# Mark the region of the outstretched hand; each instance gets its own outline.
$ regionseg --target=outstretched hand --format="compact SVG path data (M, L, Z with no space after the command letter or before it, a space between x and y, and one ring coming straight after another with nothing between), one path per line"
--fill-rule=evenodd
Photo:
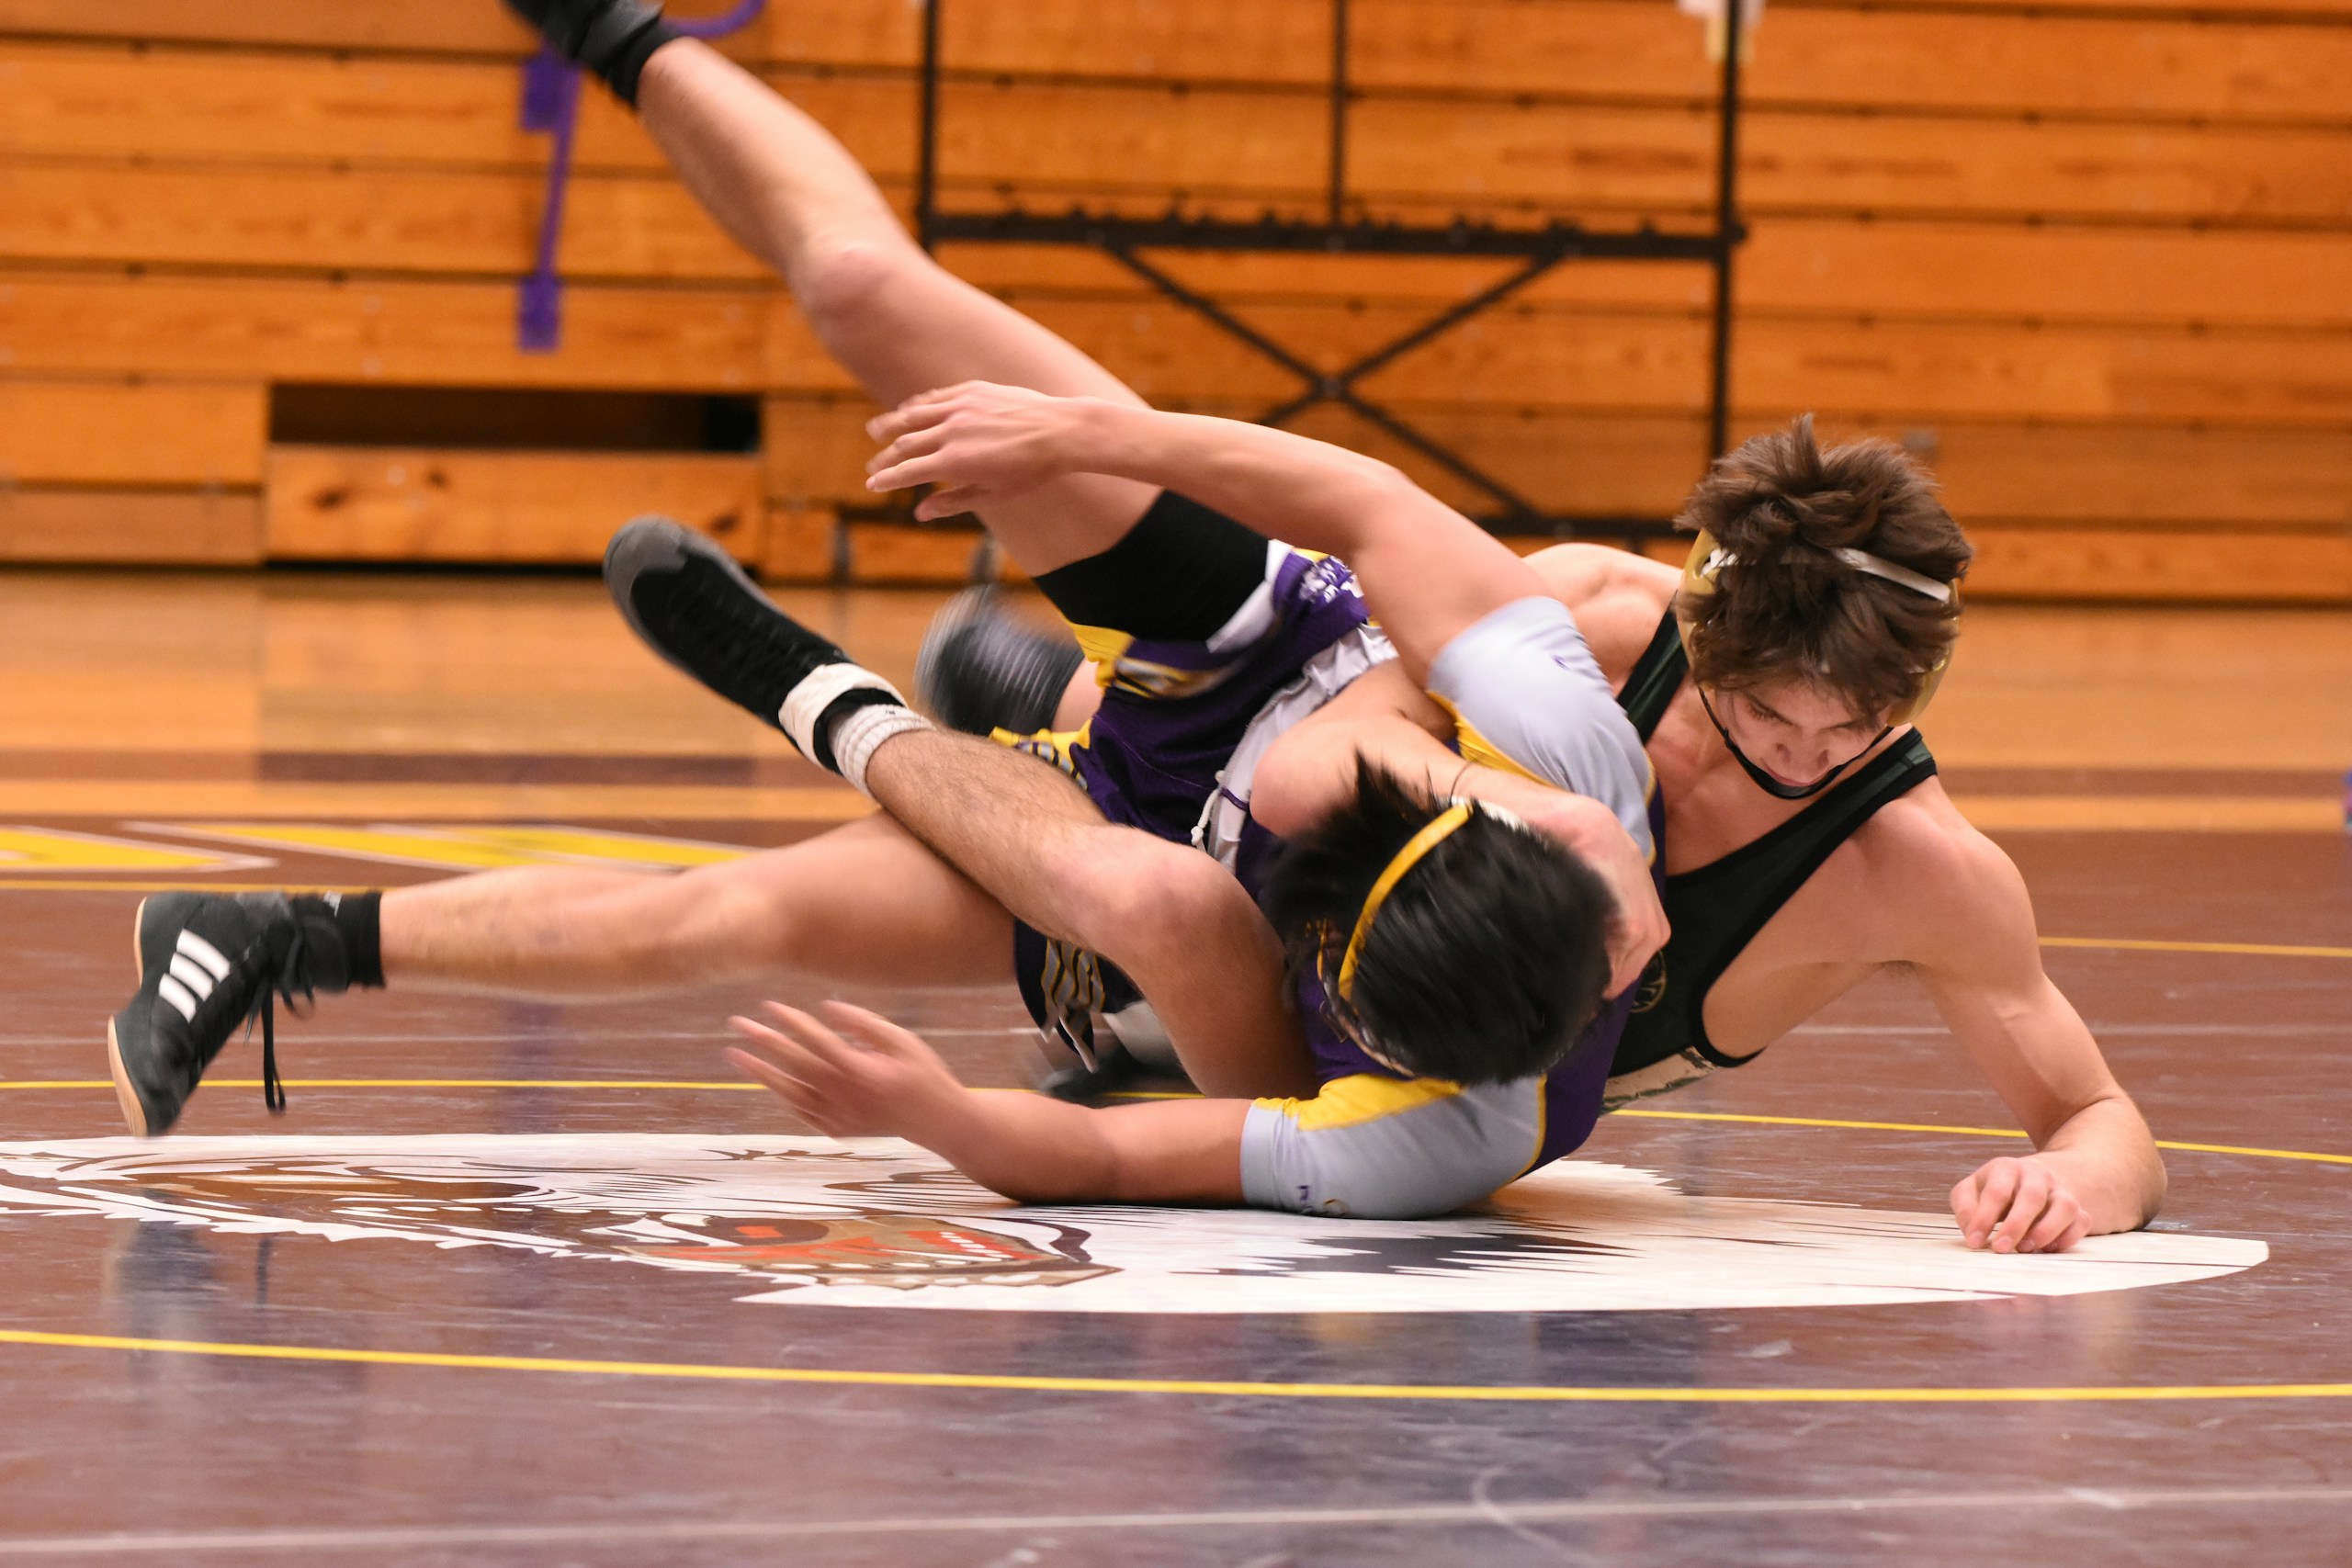
M1957 1184L1951 1194L1951 1206L1967 1247L2002 1253L2059 1252L2073 1247L2089 1232L2090 1219L2078 1199L2044 1163L2028 1158L2004 1156L1989 1161Z
M918 1036L871 1011L837 1001L821 1004L825 1019L771 1001L763 1006L768 1023L737 1016L728 1021L747 1043L726 1051L731 1064L783 1097L806 1120L832 1137L900 1135L918 1139L943 1109L966 1091L936 1053Z
M867 465L869 491L890 491L928 484L940 487L916 506L916 517L929 521L975 511L989 502L1014 496L1084 466L1080 436L1097 399L1056 397L1016 387L975 381L916 395L867 424L867 434L885 446Z

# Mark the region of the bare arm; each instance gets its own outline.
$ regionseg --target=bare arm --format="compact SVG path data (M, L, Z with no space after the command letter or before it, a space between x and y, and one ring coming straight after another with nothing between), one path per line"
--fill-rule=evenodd
M2058 1251L2086 1235L2137 1229L2156 1214L2165 1190L2165 1171L2145 1122L2109 1070L2086 1026L2042 970L2030 902L2020 875L1996 845L1963 826L1941 840L1951 874L1919 881L1908 945L1917 953L1914 963L1944 1019L2035 1144L2034 1155L1992 1159L1954 1187L1952 1207L1969 1245L2001 1251Z
M1317 441L1238 421L1164 412L1093 399L1055 399L1016 389L973 383L916 397L868 426L887 448L869 464L870 488L888 491L928 483L945 485L917 508L926 519L974 510L1069 473L1095 472L1174 489L1267 535L1303 547L1344 557L1417 680L1454 637L1502 605L1545 592L1538 576L1505 546L1385 463Z
M1166 1100L1101 1111L1031 1094L975 1090L963 1086L922 1039L869 1011L838 1003L826 1004L824 1020L771 1002L768 1021L729 1020L749 1047L729 1052L735 1064L781 1095L820 1131L835 1136L903 1136L940 1156L974 1180L1017 1201L1243 1202L1240 1138L1251 1101L1238 1100Z
M1312 1093L1313 1079L1297 1017L1289 1006L1281 944L1249 895L1221 865L1197 850L1107 822L1092 801L1060 772L991 741L926 729L892 738L875 753L865 778L877 801L920 839L1023 920L1047 935L1099 953L1123 969L1151 1002L1193 1080L1209 1094L1279 1095Z

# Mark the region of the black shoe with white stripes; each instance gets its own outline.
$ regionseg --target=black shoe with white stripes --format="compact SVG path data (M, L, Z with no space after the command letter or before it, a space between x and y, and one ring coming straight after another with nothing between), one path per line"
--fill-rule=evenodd
M282 894L219 895L170 892L143 900L136 916L136 951L141 976L137 994L107 1025L109 1066L126 1122L138 1136L158 1136L172 1126L208 1067L234 1032L258 1016L264 1035L263 1077L266 1103L274 1113L285 1107L274 1052L274 1003L312 994L314 987L309 928Z
M609 592L632 630L660 657L716 693L785 732L806 757L830 771L840 772L829 742L832 724L858 707L905 705L890 683L855 664L841 648L778 610L718 544L667 518L637 518L616 534L607 549L603 570Z
M983 586L960 592L932 618L919 652L914 674L918 696L935 719L948 728L986 737L1000 728L1025 737L1051 727L1065 689L1085 660L1077 644L1066 636L1055 637L1032 627L1001 607L997 591Z

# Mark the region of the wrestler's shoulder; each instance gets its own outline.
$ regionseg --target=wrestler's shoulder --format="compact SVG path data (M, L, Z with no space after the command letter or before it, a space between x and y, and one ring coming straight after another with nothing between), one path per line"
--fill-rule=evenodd
M1608 595L1634 595L1650 606L1653 620L1670 599L1679 578L1676 569L1629 551L1607 546L1572 543L1550 547L1529 555L1526 561L1544 581L1547 592L1579 612L1588 602Z
M1675 569L1619 548L1588 544L1567 544L1548 547L1526 558L1550 594L1574 611L1585 640L1612 681L1620 680L1649 643L1680 579Z
M1936 778L1931 778L1881 808L1849 842L1859 856L1873 905L1893 912L1922 939L1938 943L1961 933L1979 933L2021 921L2030 930L2030 907L2017 866L1999 846L1966 820Z

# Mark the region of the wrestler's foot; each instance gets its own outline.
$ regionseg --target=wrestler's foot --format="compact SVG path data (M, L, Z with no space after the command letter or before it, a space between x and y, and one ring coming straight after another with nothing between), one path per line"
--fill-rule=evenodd
M840 647L788 617L763 594L736 563L717 544L669 519L643 516L622 527L609 545L603 570L610 594L633 630L658 655L709 689L783 730L806 757L831 771L841 772L830 739L837 721L863 706L905 706L903 697L887 681L854 663Z
M558 53L600 76L627 102L635 105L639 75L653 51L681 35L662 20L661 6L634 0L506 0L509 8L545 37Z
M1033 629L999 607L994 589L975 587L959 594L932 618L919 653L914 674L918 695L938 721L949 728L983 736L1000 728L1023 736L1050 728L1063 693L1085 658L1075 642Z
M142 900L135 918L135 949L142 977L134 998L107 1025L109 1067L130 1130L141 1136L155 1136L170 1129L204 1073L235 1031L259 1016L264 1036L263 1075L266 1102L274 1112L284 1108L274 1052L274 1001L313 993L311 957L305 927L283 894L216 895L169 892Z

